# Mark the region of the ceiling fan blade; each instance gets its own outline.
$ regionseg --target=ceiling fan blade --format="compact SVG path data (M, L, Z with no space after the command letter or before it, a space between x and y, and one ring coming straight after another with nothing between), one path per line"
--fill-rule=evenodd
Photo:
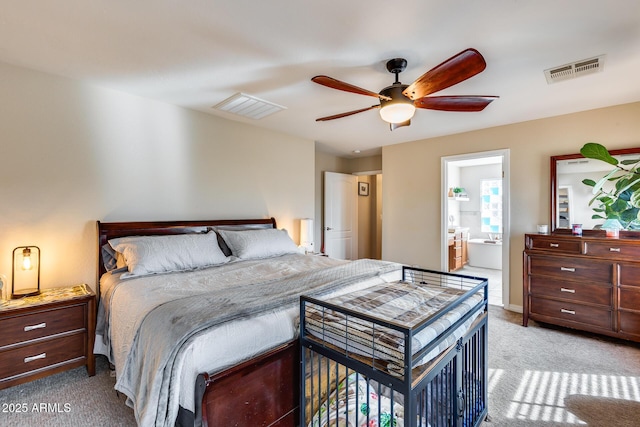
M331 88L348 92L375 97L380 99L391 100L391 98L344 82L338 80L324 75L320 75L312 78L311 80L316 83Z
M482 111L489 103L500 97L496 96L464 96L441 96L425 97L415 100L414 104L416 108L457 112L475 112Z
M366 111L373 109L380 108L380 105L374 105L374 106L352 111L324 117L316 119L316 121L326 121L340 118L345 117Z
M471 48L461 52L428 71L407 87L402 93L412 100L416 100L428 95L439 91L461 82L483 71L486 67L486 63L483 57L477 50Z

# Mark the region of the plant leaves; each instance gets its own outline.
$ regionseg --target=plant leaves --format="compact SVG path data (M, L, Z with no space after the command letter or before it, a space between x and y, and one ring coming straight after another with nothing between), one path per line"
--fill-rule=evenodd
M619 168L615 168L599 180L596 184L592 190L593 194L597 193L604 185L609 179L609 178L620 170Z
M588 186L594 187L596 183L594 180L590 179L584 179L583 178L582 183Z
M618 165L618 160L614 158L610 155L608 151L603 145L596 143L587 143L581 148L580 153L585 157L600 160L613 165L616 166Z

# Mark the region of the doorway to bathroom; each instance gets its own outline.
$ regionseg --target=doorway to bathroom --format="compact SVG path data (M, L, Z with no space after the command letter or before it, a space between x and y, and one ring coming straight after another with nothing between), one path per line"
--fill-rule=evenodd
M443 270L466 275L485 277L489 280L489 304L508 307L509 301L509 150L491 151L444 157L442 159L442 266Z

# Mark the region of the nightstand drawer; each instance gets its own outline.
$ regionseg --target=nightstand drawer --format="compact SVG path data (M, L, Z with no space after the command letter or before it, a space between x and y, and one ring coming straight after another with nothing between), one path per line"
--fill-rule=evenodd
M86 334L82 333L78 333L72 335L44 341L38 343L0 352L0 378L5 379L63 362L84 357L86 353Z
M573 322L577 322L602 328L612 330L613 326L612 319L612 311L607 309L602 309L569 302L556 301L545 299L531 298L531 313L555 318Z
M80 304L61 308L46 310L18 316L6 318L0 321L0 330L3 332L0 335L0 347L27 341L52 335L59 333L81 329L85 329L85 314L86 304Z

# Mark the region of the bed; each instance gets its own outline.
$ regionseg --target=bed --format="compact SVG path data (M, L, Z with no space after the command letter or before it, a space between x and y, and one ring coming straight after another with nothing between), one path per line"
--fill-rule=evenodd
M330 297L398 279L401 267L396 263L368 260L348 262L299 253L285 231L277 230L275 219L271 219L164 222L98 222L98 293L100 297L95 353L107 356L115 368L116 388L127 396L127 404L133 407L139 425L225 425L296 426L299 419L299 384L300 348L297 339L300 294Z

